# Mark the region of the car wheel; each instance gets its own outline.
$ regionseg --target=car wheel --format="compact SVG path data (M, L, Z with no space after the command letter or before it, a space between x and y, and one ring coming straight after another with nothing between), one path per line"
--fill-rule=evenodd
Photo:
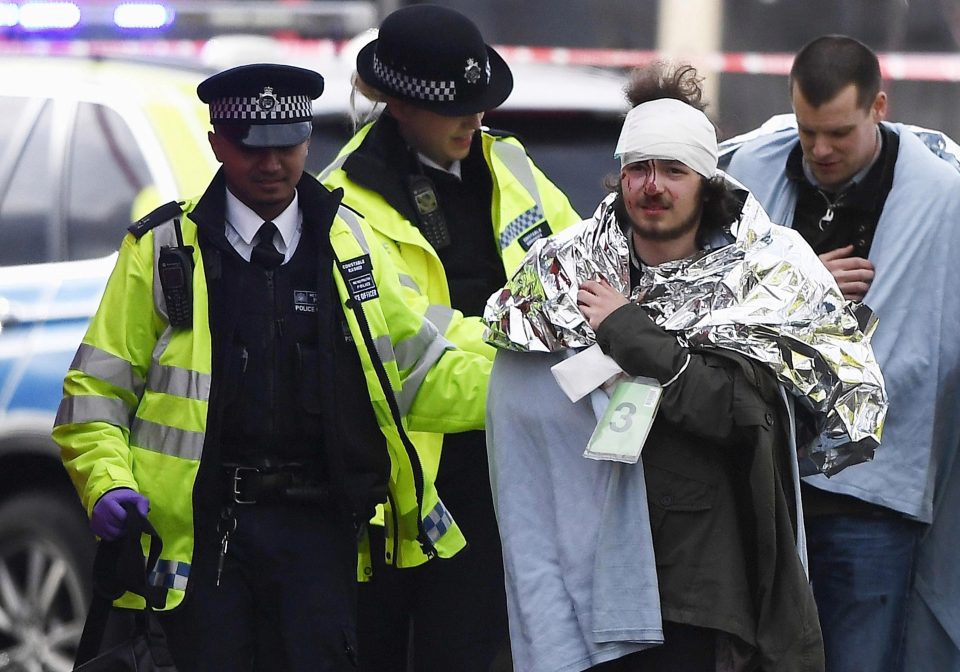
M16 495L0 505L0 668L28 672L67 672L72 669L87 610L94 543L81 510L75 501L57 493L47 492Z

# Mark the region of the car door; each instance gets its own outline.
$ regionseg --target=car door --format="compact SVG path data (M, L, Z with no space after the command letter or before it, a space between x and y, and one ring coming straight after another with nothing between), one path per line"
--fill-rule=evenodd
M152 183L143 153L121 113L104 105L56 96L53 91L50 97L0 96L0 115L10 122L0 125L0 481L0 665L2 669L70 670L86 611L93 543L85 517L50 436L64 376L101 294L118 247L130 221L132 203Z

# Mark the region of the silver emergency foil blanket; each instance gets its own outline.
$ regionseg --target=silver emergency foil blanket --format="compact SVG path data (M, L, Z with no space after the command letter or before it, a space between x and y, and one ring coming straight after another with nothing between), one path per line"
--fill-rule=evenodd
M805 408L813 412L821 437L805 454L828 477L851 465L872 459L881 436L887 405L882 375L869 342L877 321L865 305L846 302L832 276L796 231L772 224L758 202L749 194L734 229L735 242L682 260L644 269L642 279L630 298L638 302L658 325L676 334L681 345L695 349L724 348L767 365ZM612 194L601 203L593 217L535 244L506 286L488 300L484 314L487 341L496 347L520 351L553 351L590 346L596 336L577 306L576 294L582 281L603 278L624 295L630 290L628 238L615 219Z

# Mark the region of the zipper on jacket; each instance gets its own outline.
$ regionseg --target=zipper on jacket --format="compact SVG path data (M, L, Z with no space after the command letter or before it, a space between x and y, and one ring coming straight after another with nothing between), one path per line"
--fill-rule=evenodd
M387 495L390 507L393 534L391 556L391 564L396 567L399 553L399 536L398 532L399 528L399 520L397 512L397 506L392 494L388 491Z
M269 356L268 361L270 362L265 371L267 392L266 397L270 406L270 411L267 415L267 435L273 435L276 428L276 415L279 405L276 396L276 372L280 370L280 364L279 327L280 321L277 314L278 303L276 293L275 270L267 271L267 287L270 300L270 316L272 320L272 333L269 342Z
M391 387L388 375L376 349L362 305L350 297L344 306L354 312L370 358L376 372L402 444L406 451L412 468L417 508L418 541L424 554L430 559L436 556L436 549L426 533L423 523L423 511L424 479L422 467L418 454L402 425L402 418L396 398ZM343 269L338 258L337 263L342 277Z

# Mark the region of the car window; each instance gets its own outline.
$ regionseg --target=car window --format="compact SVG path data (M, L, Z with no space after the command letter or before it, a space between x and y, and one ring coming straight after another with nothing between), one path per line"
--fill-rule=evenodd
M4 120L0 127L0 150L6 151L15 133L20 117L27 108L28 99L23 97L0 96L0 119Z
M131 218L131 205L139 192L150 182L149 170L132 133L120 115L106 106L84 103L79 106L73 135L66 192L67 254L70 260L87 259L105 255L118 249Z
M20 264L46 261L49 222L57 203L55 185L51 185L48 172L52 118L51 105L46 105L29 135L25 147L12 171L9 186L0 205L0 265Z

